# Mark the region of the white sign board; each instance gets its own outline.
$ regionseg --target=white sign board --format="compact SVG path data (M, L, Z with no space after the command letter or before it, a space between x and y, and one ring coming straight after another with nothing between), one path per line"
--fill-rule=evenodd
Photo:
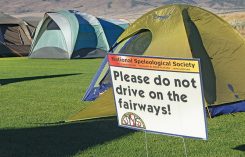
M206 119L200 72L199 60L189 59L176 59L134 56L128 56L109 54L108 58L113 86L114 97L116 106L119 126L135 129L141 129L152 132L177 136L189 137L207 139Z

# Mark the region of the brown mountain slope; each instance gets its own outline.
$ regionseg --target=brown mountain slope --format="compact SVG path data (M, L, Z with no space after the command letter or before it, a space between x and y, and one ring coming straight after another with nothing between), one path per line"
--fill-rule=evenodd
M91 13L98 16L99 14L100 16L113 15L128 14L130 15L137 12L145 12L145 10L153 9L153 8L172 3L186 3L194 5L197 5L216 12L224 12L237 10L241 10L245 9L245 0L0 0L0 10L7 13L12 14L23 14L42 13L47 11L65 9L74 9L79 10L85 12Z
M71 9L78 10L82 12L86 12L92 14L96 16L100 16L110 18L123 18L127 19L132 22L133 21L148 11L160 6L168 4L177 3L187 3L192 5L196 5L204 8L216 13L233 12L241 11L245 11L245 0L0 0L0 11L14 15L18 17L33 16L37 16L42 17L44 12L55 10L66 9ZM245 24L244 19L240 16L236 16L232 15L222 14L223 17L235 26L240 30L243 30ZM237 15L242 13L233 14Z

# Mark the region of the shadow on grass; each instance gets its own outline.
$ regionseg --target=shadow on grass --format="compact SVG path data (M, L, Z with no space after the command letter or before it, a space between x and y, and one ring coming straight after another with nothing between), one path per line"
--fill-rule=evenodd
M79 75L82 73L73 73L69 74L62 74L54 75L38 76L28 77L16 78L0 79L0 84L2 85L6 85L8 84L20 82L27 81L42 79L55 78L60 77L71 76L75 75Z
M63 157L70 156L74 155L80 151L83 151L89 148L121 137L129 134L134 132L128 129L119 128L117 124L116 118L113 119L94 121L79 123L73 123L61 125L42 127L33 128L13 129L4 129L0 130L0 156L13 156L24 157L33 156L37 157L44 156L56 156Z
M234 150L245 151L245 144L237 146L234 148L233 147Z

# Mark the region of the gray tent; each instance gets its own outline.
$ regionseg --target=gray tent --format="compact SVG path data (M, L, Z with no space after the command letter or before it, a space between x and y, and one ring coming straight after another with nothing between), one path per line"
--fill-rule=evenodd
M0 57L8 57L27 56L29 53L29 49L32 41L30 33L27 27L27 23L22 20L3 13L0 13Z
M25 16L20 18L23 19L27 24L27 26L28 28L32 38L33 38L37 27L39 23L42 19L42 17L34 16Z

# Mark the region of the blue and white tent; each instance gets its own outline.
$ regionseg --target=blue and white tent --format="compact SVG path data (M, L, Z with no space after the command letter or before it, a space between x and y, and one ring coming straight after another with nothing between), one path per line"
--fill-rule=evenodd
M130 25L126 22L121 20L109 20L101 18L97 18L91 15L72 10L64 10L57 12L49 12L45 13L44 17L37 27L36 32L32 46L31 51L30 58L61 58L65 59L78 58L93 58L104 57L109 50L123 31Z

